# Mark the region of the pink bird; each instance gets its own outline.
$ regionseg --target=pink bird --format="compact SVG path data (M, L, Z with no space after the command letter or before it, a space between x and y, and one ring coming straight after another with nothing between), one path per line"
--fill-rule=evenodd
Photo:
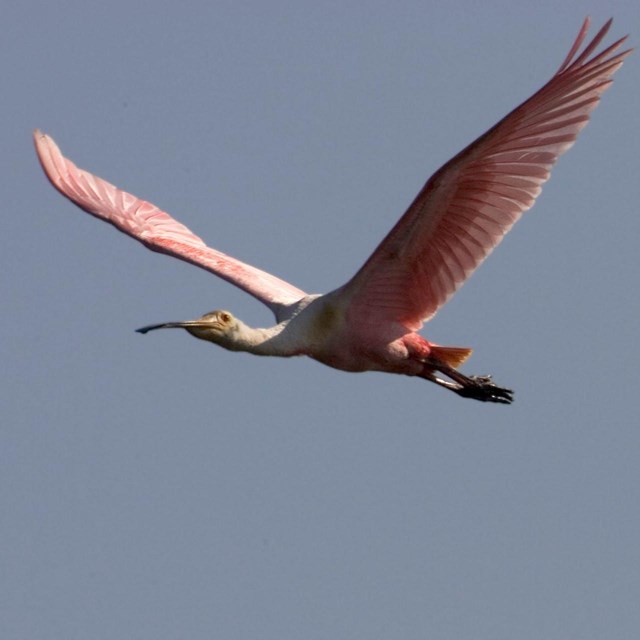
M157 324L137 329L141 333L162 328L183 328L197 338L212 342L228 350L283 357L305 355L334 368L350 372L377 371L422 377L467 398L506 404L513 401L513 391L494 385L490 376L466 376L457 369L472 354L470 348L435 345L416 333L471 275L525 211L531 208L558 157L572 145L630 50L616 53L626 38L622 38L598 54L593 53L611 27L610 19L580 53L590 24L587 18L561 67L546 85L438 170L425 185L411 205L359 271L345 285L325 295L310 294L280 279L207 246L197 235L152 204L142 200L81 169L63 156L51 138L38 131L34 134L37 153L47 177L60 192L85 211L116 226L152 250L174 256L209 271L254 296L273 311L277 324L268 328L251 328L224 309L210 312L195 320Z

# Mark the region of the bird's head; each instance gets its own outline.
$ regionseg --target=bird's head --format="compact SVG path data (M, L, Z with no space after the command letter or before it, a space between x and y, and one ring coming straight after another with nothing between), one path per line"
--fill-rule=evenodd
M198 319L178 322L170 322L145 326L135 331L144 334L155 329L174 328L182 328L188 331L192 335L197 338L215 343L227 348L233 348L233 344L237 341L237 334L243 324L228 311L224 310L216 310L205 314Z

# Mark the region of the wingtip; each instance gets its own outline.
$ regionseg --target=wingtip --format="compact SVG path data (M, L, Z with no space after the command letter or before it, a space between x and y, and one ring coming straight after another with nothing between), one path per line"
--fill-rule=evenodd
M38 129L33 131L35 151L39 162L47 178L56 189L69 198L63 187L64 180L63 176L69 172L69 168L74 166L64 158L60 150L52 138Z
M608 32L613 22L613 17L609 18L590 41L586 45L584 49L580 52L591 26L591 17L587 15L584 20L577 36L568 54L556 74L560 74L566 71L570 68L579 66L585 62L598 47ZM625 36L606 49L607 52L612 52L623 43L627 36ZM603 51L600 55L604 55Z
M33 138L37 153L38 153L39 157L42 157L42 151L44 146L52 143L52 139L47 135L43 133L40 129L36 128L33 132Z
M39 128L35 128L33 131L33 138L35 143L37 144L41 140L49 138L49 136L48 136L42 132Z
M52 169L51 147L52 141L50 137L45 134L40 130L36 128L33 132L33 137L36 153L43 169L48 178L53 181L52 174L53 174Z

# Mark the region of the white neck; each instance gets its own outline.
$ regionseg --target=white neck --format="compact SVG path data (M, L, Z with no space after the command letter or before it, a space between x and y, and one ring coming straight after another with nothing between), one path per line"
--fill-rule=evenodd
M294 345L289 342L287 334L283 333L288 323L284 322L269 328L253 328L237 320L238 326L232 333L222 336L214 342L229 350L247 352L257 355L288 357L294 355L298 352Z

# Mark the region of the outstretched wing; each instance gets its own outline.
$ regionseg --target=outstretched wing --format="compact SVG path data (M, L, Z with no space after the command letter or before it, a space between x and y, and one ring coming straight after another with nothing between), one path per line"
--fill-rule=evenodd
M62 155L52 138L36 130L34 136L36 150L43 169L55 188L85 211L112 224L121 231L136 239L152 250L175 257L207 270L246 291L276 312L279 306L292 304L305 296L305 292L274 276L209 247L186 227L152 204L123 191L98 177L80 169Z
M604 92L612 83L611 77L632 50L616 53L626 38L622 38L597 55L592 54L610 28L610 19L578 56L590 22L587 17L569 54L558 71L545 86L447 163L432 176L403 216L356 275L341 290L352 317L367 318L373 322L397 321L415 331L436 313L498 244L524 211L532 206L558 157L572 146Z

